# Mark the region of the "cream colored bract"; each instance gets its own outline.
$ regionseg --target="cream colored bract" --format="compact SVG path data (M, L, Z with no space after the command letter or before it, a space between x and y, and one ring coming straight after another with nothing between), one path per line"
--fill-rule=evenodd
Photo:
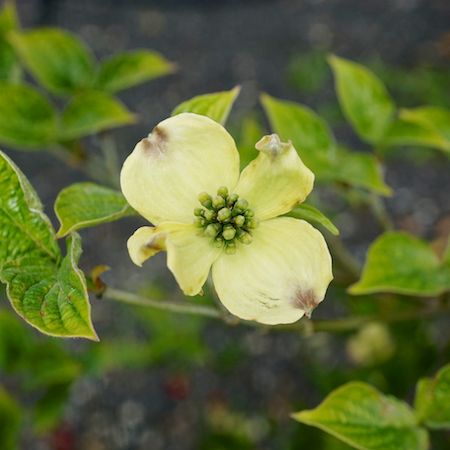
M143 262L161 250L167 250L167 263L185 295L195 295L200 293L211 269L214 285L221 302L233 314L243 319L269 324L291 323L310 313L323 300L328 285L332 279L331 258L323 236L307 222L288 217L277 217L289 212L295 205L303 201L312 190L314 175L302 162L292 144L281 142L277 135L264 136L256 145L259 155L239 175L239 155L233 139L221 125L204 116L188 113L183 113L165 120L156 126L150 135L138 143L123 165L121 176L122 190L130 205L155 226L139 228L127 242L130 256L134 263L141 266ZM247 201L258 225L248 230L253 237L244 244L235 238L235 253L226 251L226 243L222 246L198 224L193 212L198 210L199 194L219 192L226 189Z

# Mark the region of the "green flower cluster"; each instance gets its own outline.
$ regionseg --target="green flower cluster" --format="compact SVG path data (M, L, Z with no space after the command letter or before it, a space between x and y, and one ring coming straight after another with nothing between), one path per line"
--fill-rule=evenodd
M225 246L226 253L231 254L235 253L237 241L246 244L250 244L252 240L251 230L257 226L257 222L254 217L254 213L249 207L248 202L237 194L229 194L227 187L220 187L214 197L205 192L199 194L198 199L202 207L195 208L194 213L195 218L194 222L198 227L203 229L206 236L214 239L214 243L219 247Z

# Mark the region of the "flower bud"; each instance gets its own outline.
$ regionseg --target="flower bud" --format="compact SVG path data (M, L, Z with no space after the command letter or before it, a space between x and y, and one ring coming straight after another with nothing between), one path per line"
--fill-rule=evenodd
M234 239L235 235L236 235L236 231L234 227L230 225L225 225L227 226L224 226L222 233L223 238L228 241Z
M225 222L229 220L231 216L231 212L230 209L226 208L223 208L217 212L217 217L220 222Z
M211 196L207 193L205 192L203 192L199 194L198 199L199 201L204 207L209 208L212 206L212 200Z
M223 186L218 189L217 194L225 199L227 198L228 194L228 188L224 186Z
M206 220L202 217L195 217L194 220L194 225L199 227L203 227L206 223Z
M220 209L224 207L225 205L225 200L222 196L218 195L212 199L212 206L216 209Z
M256 228L257 224L257 221L255 219L251 218L252 219L247 219L246 223L246 227L250 229Z
M232 254L236 253L236 246L234 242L228 242L225 248L225 253L228 254Z
M244 224L246 219L245 218L243 215L238 215L233 218L233 222L237 225L235 226L242 227Z
M205 229L205 234L211 237L216 237L219 232L220 232L220 228L221 228L219 224L209 224Z
M232 207L238 199L239 197L239 195L234 193L228 197L228 202L227 202L229 207Z
M203 215L204 217L207 221L211 221L216 218L216 214L215 211L211 210L205 210Z
M251 233L243 232L238 236L239 241L246 245L250 244L252 241L252 236L249 234Z
M243 212L247 209L248 205L248 201L244 199L241 198L236 201L236 202L233 209L235 211Z

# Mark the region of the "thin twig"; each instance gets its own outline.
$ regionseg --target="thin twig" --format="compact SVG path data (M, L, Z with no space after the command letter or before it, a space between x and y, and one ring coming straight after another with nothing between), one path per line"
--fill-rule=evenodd
M372 193L368 197L368 203L371 210L378 223L384 231L389 231L394 229L393 222L388 212L384 203L383 199L377 195Z
M382 321L386 323L392 323L416 320L444 315L450 313L450 305L439 305L438 307L421 310L392 313L386 316L380 315L350 317L335 319L318 319L312 320L304 319L296 323L292 324L272 326L266 328L272 330L281 330L297 332L304 334L310 334L313 332L348 332L359 328L370 322L378 321ZM254 322L240 321L231 321L216 308L212 307L179 302L161 301L151 299L146 297L109 287L107 287L102 297L108 299L131 305L149 307L181 314L197 315L221 320L228 324L242 324L248 326L258 326L263 327L265 326Z
M216 308L198 305L194 305L187 303L154 300L146 297L120 290L109 287L108 286L102 296L102 298L113 300L128 304L139 306L151 307L156 309L170 311L176 313L198 315L213 318L221 318L221 314Z

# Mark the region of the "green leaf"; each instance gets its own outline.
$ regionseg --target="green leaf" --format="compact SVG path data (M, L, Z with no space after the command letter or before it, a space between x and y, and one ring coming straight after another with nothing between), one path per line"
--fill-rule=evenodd
M96 83L97 88L103 90L114 93L151 80L171 73L175 70L176 66L165 58L160 54L154 51L144 50L136 51L118 54L102 62Z
M334 235L339 235L339 231L335 225L318 209L308 204L303 203L297 206L287 215L295 218L317 223L323 226Z
M424 378L419 381L416 388L415 408L419 421L431 428L436 429L445 428L450 429L450 363L439 371L434 378Z
M424 106L412 109L402 109L400 112L400 118L406 121L422 127L436 134L440 138L441 142L440 148L450 153L450 110L444 108L431 106Z
M18 445L19 433L21 425L22 414L19 406L13 398L8 393L4 388L0 386L0 448L3 450L18 450Z
M304 162L315 174L319 181L331 182L335 181L365 188L383 195L390 195L390 189L384 182L380 165L376 159L371 155L349 151L342 147L336 147L332 133L323 119L310 109L301 105L291 102L278 100L265 94L260 98L273 129L284 140L291 140Z
M72 94L82 89L92 86L95 77L94 66L94 59L91 53L84 43L71 33L55 28L42 28L22 33L15 32L11 34L10 41L25 66L42 85L50 91L57 94Z
M0 242L0 281L7 284L7 295L16 311L24 320L44 333L55 336L97 338L91 322L89 301L84 276L77 265L81 250L79 235L72 235L67 242L67 255L61 260L61 254L55 238L54 231L35 192L23 174L6 155L0 152L0 226L3 238Z
M192 98L182 103L175 108L172 113L172 116L185 112L189 112L204 115L222 124L226 122L232 107L240 91L240 85L228 91L219 92L208 94L200 95Z
M41 434L50 432L60 424L63 418L63 414L70 394L71 383L62 383L49 386L46 392L36 403L33 410L33 426L37 433Z
M4 81L13 82L18 80L20 76L20 68L13 49L7 40L7 35L9 32L18 28L18 20L16 10L13 2L7 1L0 11L0 81Z
M79 94L74 97L63 112L61 123L60 139L70 139L77 138L100 132L109 129L133 123L136 117L120 102L109 94L97 91L89 91Z
M356 295L383 292L389 292L408 295L425 296L431 296L438 295L450 289L450 262L440 260L429 245L425 242L404 232L388 232L379 237L370 247L361 278L358 282L349 288L349 292Z
M331 162L334 157L335 151L335 142L331 131L325 121L309 108L293 102L280 100L274 98L266 94L261 94L261 103L269 119L271 126L280 136L284 140L291 140L307 166L309 166L313 171L323 163Z
M237 142L237 147L239 151L241 169L247 166L247 164L258 156L258 152L255 147L255 145L266 133L264 129L258 120L251 116L246 116L240 122L240 127Z
M385 183L383 176L382 168L377 158L372 155L364 153L349 150L341 146L337 148L334 164L323 173L323 178L336 181L358 187L364 188L370 191L386 196L390 196L392 192L391 188Z
M371 386L360 382L351 382L333 391L317 408L293 414L294 419L305 424L317 427L356 448L362 450L428 450L428 435L426 431L418 426L413 412L407 404L391 396L385 396Z
M19 24L17 13L14 1L8 0L4 2L3 8L0 11L0 35L3 35L9 32L18 28Z
M6 145L20 149L30 149L42 147L55 142L56 138L56 134L57 120L55 111L52 106L45 97L40 94L37 90L29 86L0 84L1 95L0 96L0 142Z
M393 118L395 110L395 106L385 87L379 79L365 67L361 65L332 55L329 58L329 62L333 70L335 77L335 81L338 98L342 109L347 118L361 138L371 143L378 143L382 138Z
M399 118L391 124L382 140L380 144L384 146L422 146L440 149L446 151L450 150L449 142L440 134L431 128L417 122L408 121L401 118Z
M128 204L121 192L88 182L84 182L74 184L62 190L57 197L55 204L55 211L60 223L60 228L56 237L62 237L74 231L79 229L117 220L126 216L133 215L134 211Z
M13 50L7 41L3 40L0 34L0 81L15 82L20 78L21 73L20 66L19 66Z

